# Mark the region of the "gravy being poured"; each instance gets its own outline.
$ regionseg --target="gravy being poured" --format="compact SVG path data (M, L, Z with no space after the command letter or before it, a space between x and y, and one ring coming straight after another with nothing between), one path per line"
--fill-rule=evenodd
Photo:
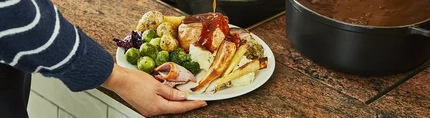
M213 7L213 11L215 14L216 10L216 0L213 0L213 5L212 5Z
M420 22L430 19L430 0L296 0L300 3L306 7L322 15L341 21L354 24L374 26L398 26L414 24Z

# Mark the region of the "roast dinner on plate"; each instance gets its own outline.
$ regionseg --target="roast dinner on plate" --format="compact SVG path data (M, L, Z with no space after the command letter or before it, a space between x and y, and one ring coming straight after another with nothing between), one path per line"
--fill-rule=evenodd
M117 46L124 49L124 58L129 64L134 65L137 69L153 75L155 79L166 85L174 88L179 85L185 84L190 82L197 83L195 87L189 89L193 92L211 92L215 93L221 90L239 86L245 86L250 84L254 81L256 74L260 70L267 68L268 63L268 59L265 55L263 46L257 41L252 36L248 30L237 27L231 27L227 16L217 12L212 12L197 14L189 16L174 16L164 15L158 11L149 11L144 13L135 28L122 40L117 38L113 39ZM205 74L200 78L195 78L198 73ZM208 90L211 83L216 85Z

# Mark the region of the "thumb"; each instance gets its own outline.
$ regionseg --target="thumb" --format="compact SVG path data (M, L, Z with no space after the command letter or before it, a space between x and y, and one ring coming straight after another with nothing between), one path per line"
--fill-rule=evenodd
M180 91L176 89L174 89L165 85L162 85L160 91L158 91L158 94L166 99L171 100L186 100L188 94L187 93L187 92Z

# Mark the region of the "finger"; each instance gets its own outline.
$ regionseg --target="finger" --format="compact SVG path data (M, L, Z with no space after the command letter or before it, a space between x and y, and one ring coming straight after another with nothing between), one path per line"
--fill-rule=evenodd
M206 105L208 104L204 101L200 100L195 100L197 101L170 101L164 102L167 104L162 106L166 106L163 109L168 113L170 114L175 113L182 113L195 109L202 107L208 106Z
M176 100L174 101L182 100L186 100L187 96L187 92L180 91L172 88L165 85L162 85L159 91L158 90L158 94L168 100Z

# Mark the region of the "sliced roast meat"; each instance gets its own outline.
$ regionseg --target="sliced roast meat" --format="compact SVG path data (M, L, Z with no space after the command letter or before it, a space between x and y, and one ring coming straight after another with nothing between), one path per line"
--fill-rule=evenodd
M171 62L167 62L163 64L154 69L157 74L156 76L155 74L155 78L164 84L173 87L179 84L184 84L188 82L189 81L196 82L196 79L194 75L189 71L185 68L175 63Z
M161 83L170 87L176 87L174 86L179 85L187 83L187 81L168 81L164 79L159 75L156 75L155 78L161 82Z

